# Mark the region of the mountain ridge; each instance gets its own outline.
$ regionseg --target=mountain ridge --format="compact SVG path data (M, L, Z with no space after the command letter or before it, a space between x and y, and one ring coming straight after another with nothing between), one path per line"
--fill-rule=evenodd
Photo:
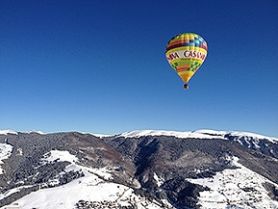
M3 171L0 175L0 207L4 208L8 205L18 203L20 209L39 208L51 209L58 208L70 209L107 208L133 209L156 208L175 208L179 209L198 208L263 208L258 202L264 199L263 204L270 208L276 209L278 205L278 175L278 146L276 140L270 140L264 136L258 140L258 135L242 134L234 134L204 130L193 132L174 132L147 130L124 133L120 135L102 137L76 132L70 132L43 134L33 132L29 133L10 133L0 134L0 166ZM49 200L46 206L43 201L45 195ZM75 195L66 198L72 190ZM61 201L55 199L59 192ZM102 195L97 195L97 191L103 191ZM182 134L187 137L181 139ZM227 137L224 141L222 136ZM210 132L205 134L199 132Z
M204 129L199 129L192 131L172 131L166 130L146 129L129 131L118 134L100 134L87 132L71 131L67 131L48 133L42 131L38 131L32 130L33 131L20 132L10 129L2 129L4 130L0 130L0 135L14 134L23 133L35 133L43 135L45 134L66 133L71 132L75 132L85 134L90 134L101 138L104 137L113 137L122 136L127 138L128 137L152 136L166 135L167 136L174 136L182 138L192 137L193 136L198 137L198 133L200 137L202 133L203 134L207 137L207 135L211 136L215 136L223 137L226 135L231 135L240 137L241 136L260 139L267 139L271 141L277 141L278 143L278 137L272 137L255 133L251 132L243 131L226 131L222 130Z

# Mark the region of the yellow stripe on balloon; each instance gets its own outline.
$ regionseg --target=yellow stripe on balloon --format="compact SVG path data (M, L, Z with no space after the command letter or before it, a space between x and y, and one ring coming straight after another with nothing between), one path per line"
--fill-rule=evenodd
M179 77L184 81L182 82L188 83L191 78L194 74L194 72L190 71L186 71L178 73Z

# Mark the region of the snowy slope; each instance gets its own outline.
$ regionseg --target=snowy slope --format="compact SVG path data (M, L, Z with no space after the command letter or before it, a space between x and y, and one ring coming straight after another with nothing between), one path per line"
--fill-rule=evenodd
M275 184L264 177L241 165L236 157L234 157L231 163L238 168L234 169L227 169L221 172L219 172L211 178L186 179L192 183L201 185L210 188L210 191L205 191L200 193L199 204L201 205L201 209L211 209L209 208L219 209L228 208L229 206L232 208L238 208L251 209L255 208L266 209L278 209L278 202L273 200L269 197L267 192L263 185L266 182L270 183L276 186Z
M100 204L100 202L104 203L106 201L115 206L122 205L127 205L136 204L139 209L147 208L151 209L162 208L152 203L151 203L144 199L135 195L133 189L127 187L119 184L105 182L95 175L88 173L84 177L80 178L69 183L65 185L53 188L46 189L42 189L36 192L34 192L15 202L19 204L21 209L39 208L42 209L56 209L60 208L67 209L73 209L78 202L82 200L90 202L96 205ZM147 207L143 207L143 205L148 205ZM97 209L98 207L94 207Z
M15 131L11 130L0 130L0 135L14 134L19 134Z
M229 135L235 137L243 137L257 139L264 139L268 140L272 142L278 142L278 138L273 137L269 137L253 133L248 132L228 131L223 131L209 130L201 129L203 130L191 131L187 131L183 132L177 131L155 130L138 130L127 132L117 135L118 137L133 138L137 138L145 136L171 136L179 138L207 138L205 139L214 138L218 138L225 139L226 135Z
M1 160L8 159L12 152L13 147L11 145L0 143L0 171L0 175L3 174L3 171L1 167L1 164L3 164L5 163Z
M43 161L52 162L56 160L62 162L62 161L67 162L74 163L78 161L78 158L75 156L69 153L69 151L61 150L51 150L50 152L44 155Z
M247 132L243 132L234 131L227 133L231 135L231 136L238 137L243 137L257 139L264 139L268 140L272 142L278 142L278 139L274 137L269 137L254 133Z
M58 161L64 161L72 163L66 167L66 171L82 170L84 172L84 176L64 185L51 188L41 189L22 198L11 204L12 205L16 205L21 209L39 208L40 209L70 209L77 208L77 205L84 204L92 205L96 209L101 208L105 205L114 208L121 206L132 206L136 205L139 209L155 209L161 208L160 203L155 202L151 202L146 199L135 194L133 189L120 184L114 183L108 168L97 169L95 168L90 168L79 165L77 157L71 154L67 151L59 150L52 150L43 157L42 163ZM20 188L6 192L10 194L19 190ZM4 209L5 207L0 208Z
M206 130L198 130L194 132L208 135L220 136L226 139L229 137L233 137L233 138L249 140L259 141L264 139L269 141L273 143L277 143L278 142L278 138L273 137L269 137L254 133L249 132L231 131L224 131Z
M67 162L72 163L66 167L66 171L74 171L81 170L93 174L101 176L103 179L107 180L111 179L111 175L109 169L104 167L102 168L97 169L95 168L90 168L79 165L78 160L78 158L74 155L69 153L69 151L61 150L53 150L46 154L45 154L43 160L42 158L42 162L51 162L53 163L54 161L63 162Z
M174 131L156 130L135 130L137 131L126 132L119 135L118 136L118 137L131 138L137 138L145 136L170 136L178 138L196 138L203 139L201 138L207 139L212 138L210 139L221 138L223 137L216 136L212 136L201 133L195 132L182 132Z

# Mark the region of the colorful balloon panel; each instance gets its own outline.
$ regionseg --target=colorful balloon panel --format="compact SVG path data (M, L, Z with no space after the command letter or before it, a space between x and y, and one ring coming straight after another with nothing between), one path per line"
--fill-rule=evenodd
M183 82L188 83L191 78L196 72L200 67L206 58L207 54L207 49L208 49L206 41L200 36L196 34L192 33L183 33L172 38L168 43L166 49L166 57L168 61L172 68L174 68L177 73L183 81Z

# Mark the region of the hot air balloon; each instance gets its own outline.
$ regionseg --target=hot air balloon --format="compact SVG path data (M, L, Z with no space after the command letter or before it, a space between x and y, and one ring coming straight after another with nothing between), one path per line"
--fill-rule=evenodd
M193 33L182 33L172 38L168 43L166 49L166 57L168 61L171 66L177 73L184 83L184 88L188 89L188 83L191 78L196 72L200 67L206 58L208 49L206 41L202 37L197 34Z

